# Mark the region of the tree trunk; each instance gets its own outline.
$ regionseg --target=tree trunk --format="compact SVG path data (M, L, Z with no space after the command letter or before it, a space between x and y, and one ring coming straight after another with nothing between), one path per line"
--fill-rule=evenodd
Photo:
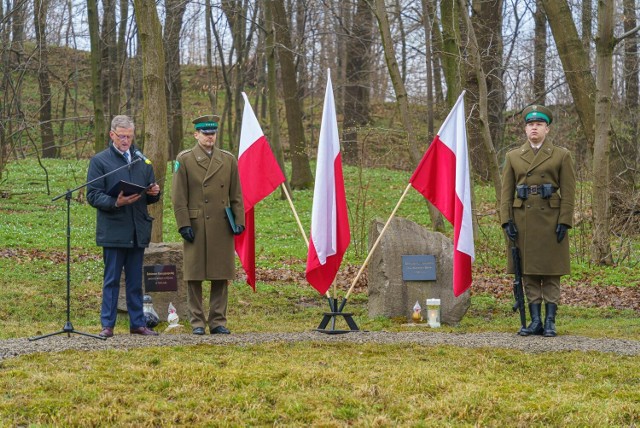
M432 38L432 31L431 14L429 0L422 0L422 22L425 33L425 54L427 101L427 120L428 136L431 140L435 136L434 123L433 71Z
M207 93L209 98L212 114L218 114L217 101L217 79L214 81L214 67L212 54L213 50L212 37L212 29L211 29L213 18L212 20L211 0L206 0L205 9L205 14L206 24L205 26L206 42L207 78Z
M639 104L639 77L640 67L638 55L638 38L636 33L624 39L624 80L625 84L624 103L630 113L634 113ZM623 0L624 8L623 16L624 16L623 22L624 32L626 33L634 29L637 24L637 17L634 0ZM637 141L634 137L632 140Z
M459 23L459 7L456 0L442 0L440 7L441 13L442 35L443 42L442 47L443 52L442 57L442 62L447 90L446 100L449 107L453 106L462 90L461 83L462 76L459 46L461 46L461 41Z
M555 41L569 87L574 100L576 110L579 116L585 136L586 141L584 155L589 158L593 150L595 135L594 131L595 117L595 107L596 85L593 77L588 55L584 49L577 32L569 6L566 0L541 0Z
M486 95L487 117L493 154L487 151L487 145L481 128L484 119L478 117L481 112L477 109L470 109L470 119L468 125L470 160L476 174L484 180L490 180L495 182L493 157L496 149L502 147L504 128L503 112L505 103L505 91L502 83L503 75L503 47L502 26L503 0L473 0L473 14L471 22L475 36L475 42L467 41L467 45L477 43L473 46L467 46L471 63L477 60L481 61L479 74L476 63L466 73L468 90L467 94L468 106L484 103L482 92L486 88ZM460 10L464 13L466 21L468 7L465 2L460 4ZM478 79L481 75L485 76L484 89L480 91ZM478 51L477 57L473 49Z
M37 71L40 99L39 116L42 145L42 156L46 158L54 158L58 157L59 153L55 143L52 124L52 115L51 90L48 67L48 48L46 38L46 20L49 4L49 0L35 0L34 9L34 27L36 35L38 56L39 56L38 73Z
M290 183L293 189L307 189L313 187L313 178L307 153L307 144L305 138L300 102L298 98L299 94L294 62L288 22L283 0L266 0L267 7L272 7L272 14L274 22L276 39L279 46L278 52L281 68L281 76L283 88L292 165L292 175Z
M98 14L97 0L87 0L88 22L91 48L90 55L92 91L92 95L94 116L94 150L96 153L105 148L108 140L108 133L107 124L105 123L104 106L102 95L101 64L101 53Z
M280 132L277 99L277 84L276 61L276 45L275 30L272 13L272 7L267 3L264 8L266 34L265 41L267 61L267 88L269 119L269 128L268 132L269 138L269 142L279 165L286 179L285 185L290 192L290 189L285 167L283 151L280 141ZM286 195L281 190L281 199L285 199Z
M358 128L369 123L370 119L370 84L372 71L371 66L373 15L365 0L358 0L351 33L346 42L346 77L343 115L344 119L342 144L344 148L344 158L345 164L356 165L360 163L360 152L358 144Z
M180 34L183 23L183 18L186 8L188 2L180 0L165 0L166 10L167 10L163 40L163 44L167 60L166 64L167 108L168 112L167 121L169 132L169 159L174 159L182 148L184 135L183 134L182 93L181 77L180 54Z
M534 20L535 24L534 35L534 67L533 88L534 102L540 104L545 104L546 96L546 66L547 44L547 23L541 0L536 0L536 9L534 13Z
M432 52L433 53L432 58L434 73L433 73L435 96L436 104L442 105L445 99L442 81L442 72L443 68L442 64L443 44L443 40L442 33L440 29L440 22L436 13L435 12L437 7L436 0L426 0L430 6L429 9L429 14L430 22L432 22L431 30Z
M609 265L613 264L609 235L610 211L610 171L609 167L611 120L611 99L613 79L612 72L612 57L615 44L613 36L614 24L614 1L598 1L598 35L596 41L596 67L597 91L595 109L595 138L593 158L593 188L592 192L594 225L592 252L592 262Z
M134 7L142 51L142 62L143 94L144 142L149 143L145 147L146 155L153 161L156 180L165 194L169 193L164 187L167 166L168 144L167 111L164 79L165 75L165 58L162 39L162 28L157 13L155 2L151 0L134 0ZM152 242L162 242L163 208L163 198L159 202L150 206L150 215L155 218L152 233Z
M471 65L475 73L478 86L478 102L480 133L488 161L489 171L494 188L497 204L499 204L501 192L501 179L499 166L495 149L490 130L490 122L488 105L489 101L487 81L487 77L483 69L479 48L475 33L470 17L466 12L467 8L466 0L458 0L460 9L463 13L461 14L465 24L469 41L467 47L469 51L469 57Z
M118 72L120 68L118 62L116 16L116 0L103 0L103 19L102 34L101 38L102 42L102 64L103 100L109 113L109 123L115 115L121 114L119 110L120 91Z
M592 30L593 14L593 7L592 0L583 0L581 8L581 28L582 30L581 39L583 47L588 57L590 57L591 51L591 43L593 36Z

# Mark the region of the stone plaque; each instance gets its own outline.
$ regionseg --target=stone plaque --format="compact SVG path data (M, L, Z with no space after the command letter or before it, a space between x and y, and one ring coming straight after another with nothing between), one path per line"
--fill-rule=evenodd
M177 273L175 265L151 265L143 267L145 290L145 292L158 292L177 291Z
M402 255L402 278L406 281L436 280L436 260L434 255Z

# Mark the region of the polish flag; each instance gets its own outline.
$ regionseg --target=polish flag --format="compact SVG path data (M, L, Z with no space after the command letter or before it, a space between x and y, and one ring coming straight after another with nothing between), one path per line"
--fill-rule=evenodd
M323 294L329 289L338 271L345 252L350 242L350 232L342 169L335 104L330 76L330 70L328 75L318 149L312 213L311 234L308 252L306 271L306 280L318 291Z
M453 290L456 297L465 292L470 286L472 281L471 266L475 258L472 220L470 172L468 158L467 140L463 91L409 181L413 187L435 206L454 227L454 253L453 276Z
M243 234L235 236L235 248L247 276L247 281L255 292L255 237L254 206L271 193L286 179L267 141L245 93L243 91L242 95L245 101L241 131L238 159L239 178L241 183L245 213L245 230Z

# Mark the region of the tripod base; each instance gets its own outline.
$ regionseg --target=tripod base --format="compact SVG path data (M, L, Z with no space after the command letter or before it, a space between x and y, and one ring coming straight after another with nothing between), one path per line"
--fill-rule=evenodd
M342 312L342 310L347 300L343 301L339 309L336 310L337 306L337 299L329 299L329 305L332 312L324 313L323 318L318 327L313 331L316 331L327 334L343 334L355 331L360 331L351 314ZM339 330L335 329L335 325L337 317L343 317L347 324L350 330ZM326 328L331 320L331 328L326 330Z
M55 335L67 333L68 337L70 337L71 333L83 335L85 336L103 340L106 340L106 337L101 336L87 333L78 331L75 330L71 322L67 321L64 326L62 330L55 332L39 336L36 336L28 338L29 341L34 341Z

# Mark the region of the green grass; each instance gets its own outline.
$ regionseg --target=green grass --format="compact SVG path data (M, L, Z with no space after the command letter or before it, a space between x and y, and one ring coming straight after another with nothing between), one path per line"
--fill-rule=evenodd
M534 355L504 349L468 349L443 346L307 343L236 346L198 346L94 352L73 351L17 357L0 363L0 426L307 426L632 426L640 422L640 378L638 374L639 358L597 353L563 352ZM43 160L50 177L49 190L36 161L10 162L0 185L0 340L58 331L64 323L66 303L66 201L50 199L84 182L88 161ZM287 203L275 193L256 207L258 268L274 270L274 281L258 282L256 294L242 281L231 284L228 321L233 333L309 331L317 326L327 308L326 300L305 282L277 277L278 273L295 272L289 277L300 278L307 250ZM75 195L71 203L71 317L76 330L98 333L102 274L101 249L94 245L95 210ZM366 257L367 233L372 218L386 220L407 184L408 172L344 167L353 240L344 262L358 267ZM560 305L557 325L559 334L638 340L640 327L636 311ZM490 186L476 186L475 193L478 222L476 274L489 281L503 281L506 276L502 234L495 213L495 194ZM475 292L466 315L458 327L444 326L440 331L449 333L514 332L520 324L508 298ZM611 268L590 265L572 245L573 274L562 281L570 286L639 286L636 268L630 263ZM368 318L366 293L353 293L348 306L360 328L373 331L406 331L403 319ZM426 226L430 223L423 197L412 190L396 214ZM171 175L164 187L164 241L179 242L169 196ZM296 208L307 233L310 227L312 191L294 192ZM588 242L588 227L574 229L572 239ZM123 334L129 329L126 316L119 315L115 334ZM638 243L635 239L630 260L637 260Z
M446 346L321 344L313 343L273 343L251 346L202 346L114 351L31 355L3 363L0 385L4 398L0 404L0 425L104 426L119 425L134 426L346 426L633 426L640 418L640 378L637 371L638 358L592 353L554 353L533 356L514 351L479 349L463 349Z

